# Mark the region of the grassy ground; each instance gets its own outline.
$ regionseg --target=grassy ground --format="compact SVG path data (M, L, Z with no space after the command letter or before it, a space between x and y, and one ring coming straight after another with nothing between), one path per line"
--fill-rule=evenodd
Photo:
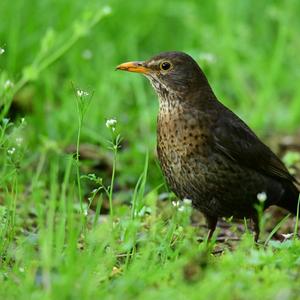
M177 0L129 1L48 1L5 0L0 2L0 57L0 99L1 103L0 156L0 299L212 299L300 299L300 243L296 235L282 242L275 239L271 230L284 216L276 218L266 215L261 245L255 246L247 228L232 224L230 231L242 239L236 243L215 241L209 246L199 242L199 236L205 236L205 229L195 225L199 220L192 212L189 203L173 206L155 157L155 127L157 108L157 100L147 81L133 74L114 72L114 67L123 61L144 59L163 50L181 50L190 53L202 66L219 98L242 117L262 137L295 132L299 127L300 116L299 27L300 2L296 1L181 1ZM283 233L296 233L292 217L278 226ZM116 131L106 127L106 119L117 118ZM224 225L218 234L227 236L228 228ZM90 95L77 93L78 88Z

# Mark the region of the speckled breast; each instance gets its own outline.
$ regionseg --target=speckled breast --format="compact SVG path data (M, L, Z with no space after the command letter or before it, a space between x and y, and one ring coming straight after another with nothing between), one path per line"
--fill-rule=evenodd
M209 135L206 128L204 128L205 116L199 116L199 112L186 112L182 106L173 106L161 105L158 118L157 139L157 145L158 155L162 169L168 183L173 191L181 198L189 197L191 188L187 181L192 177L196 177L199 183L202 179L205 183L205 175L207 171L207 166L210 153L209 140Z

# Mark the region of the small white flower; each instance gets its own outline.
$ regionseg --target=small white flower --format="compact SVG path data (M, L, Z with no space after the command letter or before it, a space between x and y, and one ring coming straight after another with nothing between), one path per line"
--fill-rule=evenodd
M8 80L7 79L4 83L4 89L6 90L12 88L14 85L12 81Z
M179 201L172 201L172 205L175 207L179 207L180 203Z
M21 146L21 145L23 142L23 138L22 137L18 137L17 136L16 141L17 146Z
M199 59L206 62L210 64L215 62L216 60L216 58L214 54L206 52L202 52L201 54L200 52Z
M107 15L111 14L112 10L110 6L104 6L102 10L105 15Z
M184 206L179 206L178 209L179 212L184 212L186 209L186 207Z
M80 97L80 98L89 96L89 93L82 90L79 90L78 88L77 92L77 96Z
M23 267L20 267L19 270L22 274L24 271L25 271Z
M115 131L116 123L117 125L117 120L113 118L112 119L108 119L106 122L106 127L112 129L112 131Z
M13 147L12 148L7 150L7 152L9 155L13 155L16 149Z
M182 226L178 226L177 231L180 232L178 233L183 232L184 228Z
M0 55L2 55L5 51L6 50L0 47Z
M286 234L281 234L284 238L286 240L292 238L294 235L294 233L288 233Z
M192 204L192 200L185 198L183 200L184 205L190 206Z
M85 49L82 53L82 57L86 60L90 60L93 56L93 54L91 50L87 49Z
M265 202L267 198L267 194L264 192L259 193L257 195L257 199L261 202Z
M93 189L92 192L93 194L97 193L98 189Z
M7 125L9 122L9 118L3 118L2 122L3 122L4 125Z

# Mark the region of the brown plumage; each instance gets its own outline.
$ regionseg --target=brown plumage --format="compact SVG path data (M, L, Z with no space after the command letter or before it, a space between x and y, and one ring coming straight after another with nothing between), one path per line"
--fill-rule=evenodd
M296 215L299 192L295 185L295 180L281 161L255 134L241 119L217 100L203 72L194 60L187 54L180 52L164 52L144 62L132 62L119 65L116 69L142 73L149 79L159 97L159 110L157 130L157 150L161 167L168 184L178 197L191 199L194 206L204 214L208 223L210 238L215 228L219 217L251 218L255 225L256 239L258 238L259 230L256 206L258 202L257 195L264 192L267 198L264 204L264 209L274 204L283 207Z

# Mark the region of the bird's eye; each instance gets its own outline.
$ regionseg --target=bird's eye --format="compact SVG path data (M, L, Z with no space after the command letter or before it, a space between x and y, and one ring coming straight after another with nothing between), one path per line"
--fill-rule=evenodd
M160 65L160 69L165 71L170 69L171 67L171 63L170 63L166 61L164 63L163 61Z

